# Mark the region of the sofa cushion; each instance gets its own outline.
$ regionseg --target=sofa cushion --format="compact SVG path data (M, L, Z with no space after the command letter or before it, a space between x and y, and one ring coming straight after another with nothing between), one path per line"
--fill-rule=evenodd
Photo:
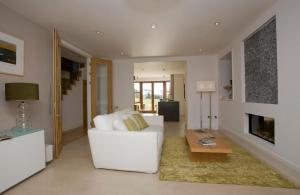
M144 129L148 127L149 127L148 123L147 123L141 114L137 113L138 114L132 114L133 119L135 120L140 128L140 129Z
M113 120L115 115L113 113L111 114L102 115L98 115L93 119L95 126L95 127L97 130L101 130L112 131L113 129Z
M117 115L114 119L113 122L113 129L119 131L128 131L128 130L123 120L120 116Z
M130 117L126 119L123 119L124 123L126 126L129 132L130 131L140 131L141 130L131 118Z
M123 121L129 118L134 122L137 127L137 130L142 130L143 128L139 125L138 121L134 118L132 113L133 113L132 111L131 113L123 114L121 114L121 119L122 117Z
M136 111L132 111L134 110L127 108L129 109L125 109L114 112L120 116L131 114Z

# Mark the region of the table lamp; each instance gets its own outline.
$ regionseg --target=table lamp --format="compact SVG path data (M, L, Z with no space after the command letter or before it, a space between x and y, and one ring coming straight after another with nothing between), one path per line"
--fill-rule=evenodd
M210 114L209 115L210 126L209 127L211 130L211 121L212 117L211 108L211 93L215 91L215 81L197 81L196 91L199 92L200 92L200 129L202 129L202 93L204 92L208 92L209 94L209 106L210 104L209 110Z
M31 128L30 115L29 109L27 104L25 102L33 100L39 100L39 86L38 84L30 83L6 83L5 86L5 95L6 101L17 101L19 102L18 109L18 114L16 120L16 128L22 129L26 129Z

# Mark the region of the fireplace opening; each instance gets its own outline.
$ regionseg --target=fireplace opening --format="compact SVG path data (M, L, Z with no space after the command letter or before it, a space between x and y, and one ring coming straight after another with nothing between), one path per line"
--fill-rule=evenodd
M275 143L274 134L274 120L275 119L271 118L257 115L249 114L248 113L249 119L249 133L250 133L269 142L274 144Z

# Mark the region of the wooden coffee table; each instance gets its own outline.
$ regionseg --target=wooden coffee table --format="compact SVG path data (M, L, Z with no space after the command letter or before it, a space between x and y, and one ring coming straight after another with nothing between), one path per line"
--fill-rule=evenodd
M205 130L205 133L201 133L193 130L186 130L186 139L188 143L190 151L190 159L193 161L219 161L226 160L228 154L232 153L232 150L224 141L225 138L219 133L217 131L211 130ZM213 137L215 138L211 138L216 142L216 146L203 146L203 145L199 143L199 139L203 138L205 137Z

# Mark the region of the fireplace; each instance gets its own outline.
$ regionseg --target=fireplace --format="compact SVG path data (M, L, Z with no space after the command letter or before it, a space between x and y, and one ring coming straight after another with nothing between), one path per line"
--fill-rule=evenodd
M274 134L274 118L270 118L268 117L251 114L248 114L249 118L249 133L254 135L267 141L274 144L275 143Z

